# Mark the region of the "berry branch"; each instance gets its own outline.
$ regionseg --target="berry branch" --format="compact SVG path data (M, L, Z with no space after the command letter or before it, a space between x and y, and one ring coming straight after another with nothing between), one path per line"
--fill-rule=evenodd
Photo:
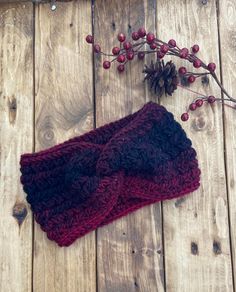
M111 66L111 64L117 62L117 71L122 74L125 70L126 64L131 61L136 57L140 60L144 59L146 54L156 54L156 63L151 62L149 66L145 65L143 72L145 75L144 81L148 82L151 90L153 90L160 98L164 93L167 95L171 95L178 86L198 95L190 104L187 111L181 115L181 120L186 122L189 118L189 112L194 111L205 103L212 104L216 102L229 102L233 103L232 108L236 109L236 99L230 96L221 83L215 72L216 68L216 64L212 62L206 64L196 55L199 51L200 47L196 44L192 46L190 50L187 48L180 48L174 39L170 39L167 43L157 38L153 33L149 32L147 33L144 28L141 28L137 31L132 32L132 40L126 40L126 37L124 33L119 33L117 37L120 45L112 48L112 52L109 54L102 51L100 45L94 42L93 36L87 35L86 39L87 43L92 44L94 53L102 55L107 58L103 63L103 68L108 70ZM201 94L186 87L181 84L181 80L184 80L189 85L195 82L197 78L209 76L213 78L224 94L223 98L217 98L212 95L208 96ZM174 62L170 61L165 64L163 60L165 56L172 56L189 61L195 69L204 69L204 72L195 72L189 71L183 66L179 67L177 72ZM144 49L143 46L148 47L148 49ZM107 59L113 57L112 60Z

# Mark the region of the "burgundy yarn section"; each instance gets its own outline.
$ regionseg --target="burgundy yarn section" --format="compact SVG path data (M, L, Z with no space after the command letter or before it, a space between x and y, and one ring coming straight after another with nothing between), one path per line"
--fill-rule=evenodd
M200 184L200 173L195 151L180 124L174 120L173 115L164 108L153 102L149 102L138 111L126 117L69 140L43 151L31 154L22 154L20 162L22 175L21 180L23 188L27 195L27 200L30 205L36 220L47 234L48 238L57 242L59 246L69 246L78 238L93 230L144 206L163 200L175 198L188 194L197 189Z

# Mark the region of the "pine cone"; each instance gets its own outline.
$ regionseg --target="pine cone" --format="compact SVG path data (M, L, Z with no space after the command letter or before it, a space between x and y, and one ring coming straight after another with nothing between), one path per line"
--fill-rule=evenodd
M150 66L145 65L145 69L142 72L146 74L144 80L145 81L146 79L148 83L151 91L152 91L159 97L160 97L165 93L166 97L168 95L172 95L173 92L177 89L178 79L178 75L175 64L170 61L165 64L164 61L157 60L155 64L154 64L152 60Z

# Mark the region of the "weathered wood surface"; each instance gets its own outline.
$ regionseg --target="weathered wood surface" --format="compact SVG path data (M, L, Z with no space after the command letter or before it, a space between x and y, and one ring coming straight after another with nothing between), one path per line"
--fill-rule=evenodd
M235 70L236 60L236 2L232 0L226 0L222 2L219 0L219 31L221 47L222 73L224 86L228 89L230 94L235 98L236 94L236 74ZM225 159L227 175L228 199L229 211L228 215L230 220L231 240L231 250L233 262L233 268L234 280L236 276L236 199L236 169L235 165L236 159L236 112L230 108L226 107L224 109L225 137L225 149L226 147Z
M53 0L0 0L0 4L5 3L24 3L25 5L25 2L39 3L38 4L53 2L51 1ZM74 0L72 0L56 0L56 2L70 2Z
M19 162L20 154L27 151L29 152L33 151L33 68L32 64L33 60L33 43L32 39L33 33L33 5L29 3L27 5L15 4L5 4L0 7L0 33L1 37L0 46L0 142L0 224L0 291L31 291L32 265L32 215L25 199L25 195L20 184Z
M90 48L84 41L85 36L93 30L96 39L107 52L116 42L116 34L122 30L129 36L132 29L144 26L164 39L175 38L181 46L190 46L197 42L201 48L200 54L206 61L216 61L218 73L221 65L224 84L233 94L236 82L235 65L235 31L236 5L233 0L211 1L187 0L182 1L146 0L95 0L79 0L67 3L58 3L56 11L52 12L47 5L34 5L30 3L18 3L0 4L0 70L0 138L0 212L1 216L0 241L0 291L73 292L89 292L164 291L177 292L234 291L236 248L235 222L236 218L235 191L236 163L235 140L235 111L226 107L223 114L221 105L205 106L193 114L190 121L183 125L197 151L202 172L202 184L200 189L184 199L170 201L146 207L89 234L67 248L59 248L55 243L48 240L46 236L32 220L32 215L19 181L19 158L22 153L46 148L135 111L150 99L157 101L148 91L142 81L143 62L133 62L126 74L118 75L115 67L108 71L101 69L102 58L95 58L94 65ZM194 96L188 92L178 89L174 96L161 101L178 119ZM193 88L200 92L222 94L213 81L207 86L197 81Z
M44 149L69 138L83 133L93 128L93 124L92 73L92 64L91 55L84 41L84 35L91 30L91 6L88 0L79 0L81 1L60 4L55 12L51 12L45 5L37 6L35 13L35 33L35 130L36 150ZM73 292L82 291L86 292L95 291L96 287L95 242L95 231L89 234L78 241L69 248L59 248L42 233L38 225L35 225L34 254L34 271L33 286L35 292L68 291Z

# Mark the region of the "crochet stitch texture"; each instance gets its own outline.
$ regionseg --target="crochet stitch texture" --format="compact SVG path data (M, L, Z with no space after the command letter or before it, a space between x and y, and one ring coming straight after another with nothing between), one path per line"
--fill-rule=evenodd
M195 151L180 124L174 120L172 113L168 112L164 107L152 102L147 102L140 110L121 119L103 126L77 137L68 140L51 148L30 154L23 154L20 159L21 171L21 180L36 221L40 224L42 230L46 232L49 239L56 241L59 246L69 246L78 238L93 230L146 205L163 200L175 198L188 194L197 189L200 184L200 173Z

